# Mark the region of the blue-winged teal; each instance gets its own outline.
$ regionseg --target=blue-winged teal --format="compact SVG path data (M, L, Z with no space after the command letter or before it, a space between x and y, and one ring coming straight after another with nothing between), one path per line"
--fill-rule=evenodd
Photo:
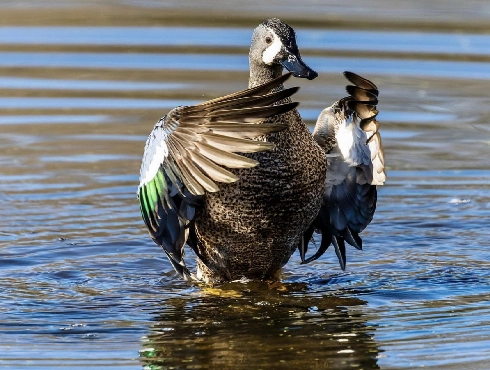
M352 73L344 74L355 85L346 87L350 96L342 99L321 113L312 136L290 98L299 88L284 89L283 83L291 76L313 79L318 75L302 61L293 29L278 19L269 19L254 30L249 56L250 64L249 89L193 106L176 107L158 122L147 140L141 169L138 196L143 218L154 241L163 248L176 271L184 277L212 283L243 278L260 279L275 279L297 247L304 263L317 259L332 242L343 269L346 261L344 241L360 249L362 241L358 235L372 220L376 204L376 186L385 183L384 162L376 118L377 88L373 83ZM186 242L198 256L197 274L191 274L185 266L183 258ZM306 258L307 246L314 232L322 233L321 246L313 256ZM283 75L283 66L292 73Z

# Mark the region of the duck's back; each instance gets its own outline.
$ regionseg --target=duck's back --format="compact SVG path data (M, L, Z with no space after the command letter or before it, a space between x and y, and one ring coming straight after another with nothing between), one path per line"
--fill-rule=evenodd
M257 167L235 171L240 180L236 183L222 186L219 192L206 195L203 207L196 216L197 249L200 256L199 266L206 280L233 279L238 279L242 277L263 279L273 277L288 260L298 244L303 233L314 219L320 208L326 173L326 161L324 152L317 144L301 119L296 109L267 121L288 123L288 129L279 133L268 135L264 140L275 143L276 147L272 151L249 154L248 156L260 162Z

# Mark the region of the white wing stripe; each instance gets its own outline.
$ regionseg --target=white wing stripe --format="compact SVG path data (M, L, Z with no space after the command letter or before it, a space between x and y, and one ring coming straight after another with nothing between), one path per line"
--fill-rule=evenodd
M168 137L168 133L160 126L158 124L148 138L145 147L145 156L142 163L140 175L140 187L151 181L156 175L162 163L169 153L167 144L166 143Z

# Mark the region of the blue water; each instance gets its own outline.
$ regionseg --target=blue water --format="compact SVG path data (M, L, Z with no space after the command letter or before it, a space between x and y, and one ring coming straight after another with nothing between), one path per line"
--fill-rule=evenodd
M245 28L210 27L70 27L1 27L0 32L0 43L7 45L65 45L114 46L170 46L249 47L251 35L250 30ZM435 54L452 55L457 54L466 55L490 55L490 35L461 33L453 34L435 32L360 30L329 30L296 28L302 48L323 51L337 50L359 52L367 52Z
M126 53L122 55L118 53L95 53L53 52L49 53L39 52L0 52L0 67L10 67L15 66L29 68L86 68L103 69L184 70L214 72L223 71L227 72L238 71L244 71L248 69L248 61L247 54L239 55L183 54L158 54L144 55L133 53ZM445 77L449 73L454 79L490 79L490 67L487 62L436 61L415 59L401 60L391 58L375 59L359 59L340 57L309 57L309 64L320 73L332 73L345 70L355 70L365 74L378 74L382 71L389 74L407 77Z
M134 24L153 24L142 27L110 21L96 28L87 14L106 14L107 9L91 8L73 25L62 22L70 8L54 7L49 19L35 17L37 10L26 7L21 17L0 28L0 367L16 369L90 368L145 369L267 368L316 369L409 369L423 367L437 369L487 369L490 365L490 195L489 145L490 97L488 93L490 36L474 29L470 11L442 14L436 5L407 1L414 24L424 18L437 20L432 30L380 27L399 14L390 12L391 5L375 7L352 1L330 7L328 15L349 22L352 14L365 13L365 28L320 26L323 16L316 7L298 9L295 3L282 1L282 12L290 12L304 60L321 74L315 81L289 80L288 85L299 85L300 113L311 128L321 110L346 94L341 71L351 70L372 79L380 89L380 122L389 180L379 191L376 217L363 233L364 251L348 250L348 269L341 272L332 250L311 264L301 266L298 254L284 268L282 284L234 283L215 289L191 286L176 277L163 252L150 240L141 219L136 198L139 168L145 140L157 120L174 106L193 104L247 87L247 55L253 24L237 11L234 28L229 17L214 15L212 26L199 27L187 18L174 18L175 28L134 12ZM197 16L214 12L185 4L145 2L157 18L166 11L184 9ZM115 21L133 2L115 1L110 8ZM316 19L312 27L295 27L294 19ZM451 29L444 22L460 22L462 28ZM186 260L195 267L190 250ZM484 20L483 6L476 18ZM243 3L251 12L260 9Z

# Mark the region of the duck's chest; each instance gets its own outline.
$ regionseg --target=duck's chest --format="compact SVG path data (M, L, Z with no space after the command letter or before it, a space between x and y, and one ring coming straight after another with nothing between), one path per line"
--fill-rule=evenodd
M308 130L304 129L291 132L282 132L274 135L268 139L277 145L274 150L248 155L260 162L257 167L235 171L240 180L233 184L222 186L220 191L206 197L205 213L213 219L232 223L248 229L264 228L264 226L279 227L294 223L301 229L303 223L311 222L318 212L325 183L326 169L326 160L323 151L315 142Z
M283 206L287 203L308 203L308 199L314 196L323 185L326 170L324 155L309 135L296 135L300 137L289 137L276 143L276 147L273 151L252 154L252 158L259 160L259 166L241 174L239 188L245 193L256 194L266 202L268 197L272 202Z
M200 267L209 274L213 271L219 271L218 276L227 276L228 280L246 276L252 278L263 278L272 276L286 263L297 246L301 237L317 215L321 205L326 173L326 159L323 152L306 129L295 137L275 138L276 145L275 150L249 155L260 162L257 167L235 171L239 178L236 183L221 186L218 192L206 195L204 206L196 215L197 249L204 265Z

